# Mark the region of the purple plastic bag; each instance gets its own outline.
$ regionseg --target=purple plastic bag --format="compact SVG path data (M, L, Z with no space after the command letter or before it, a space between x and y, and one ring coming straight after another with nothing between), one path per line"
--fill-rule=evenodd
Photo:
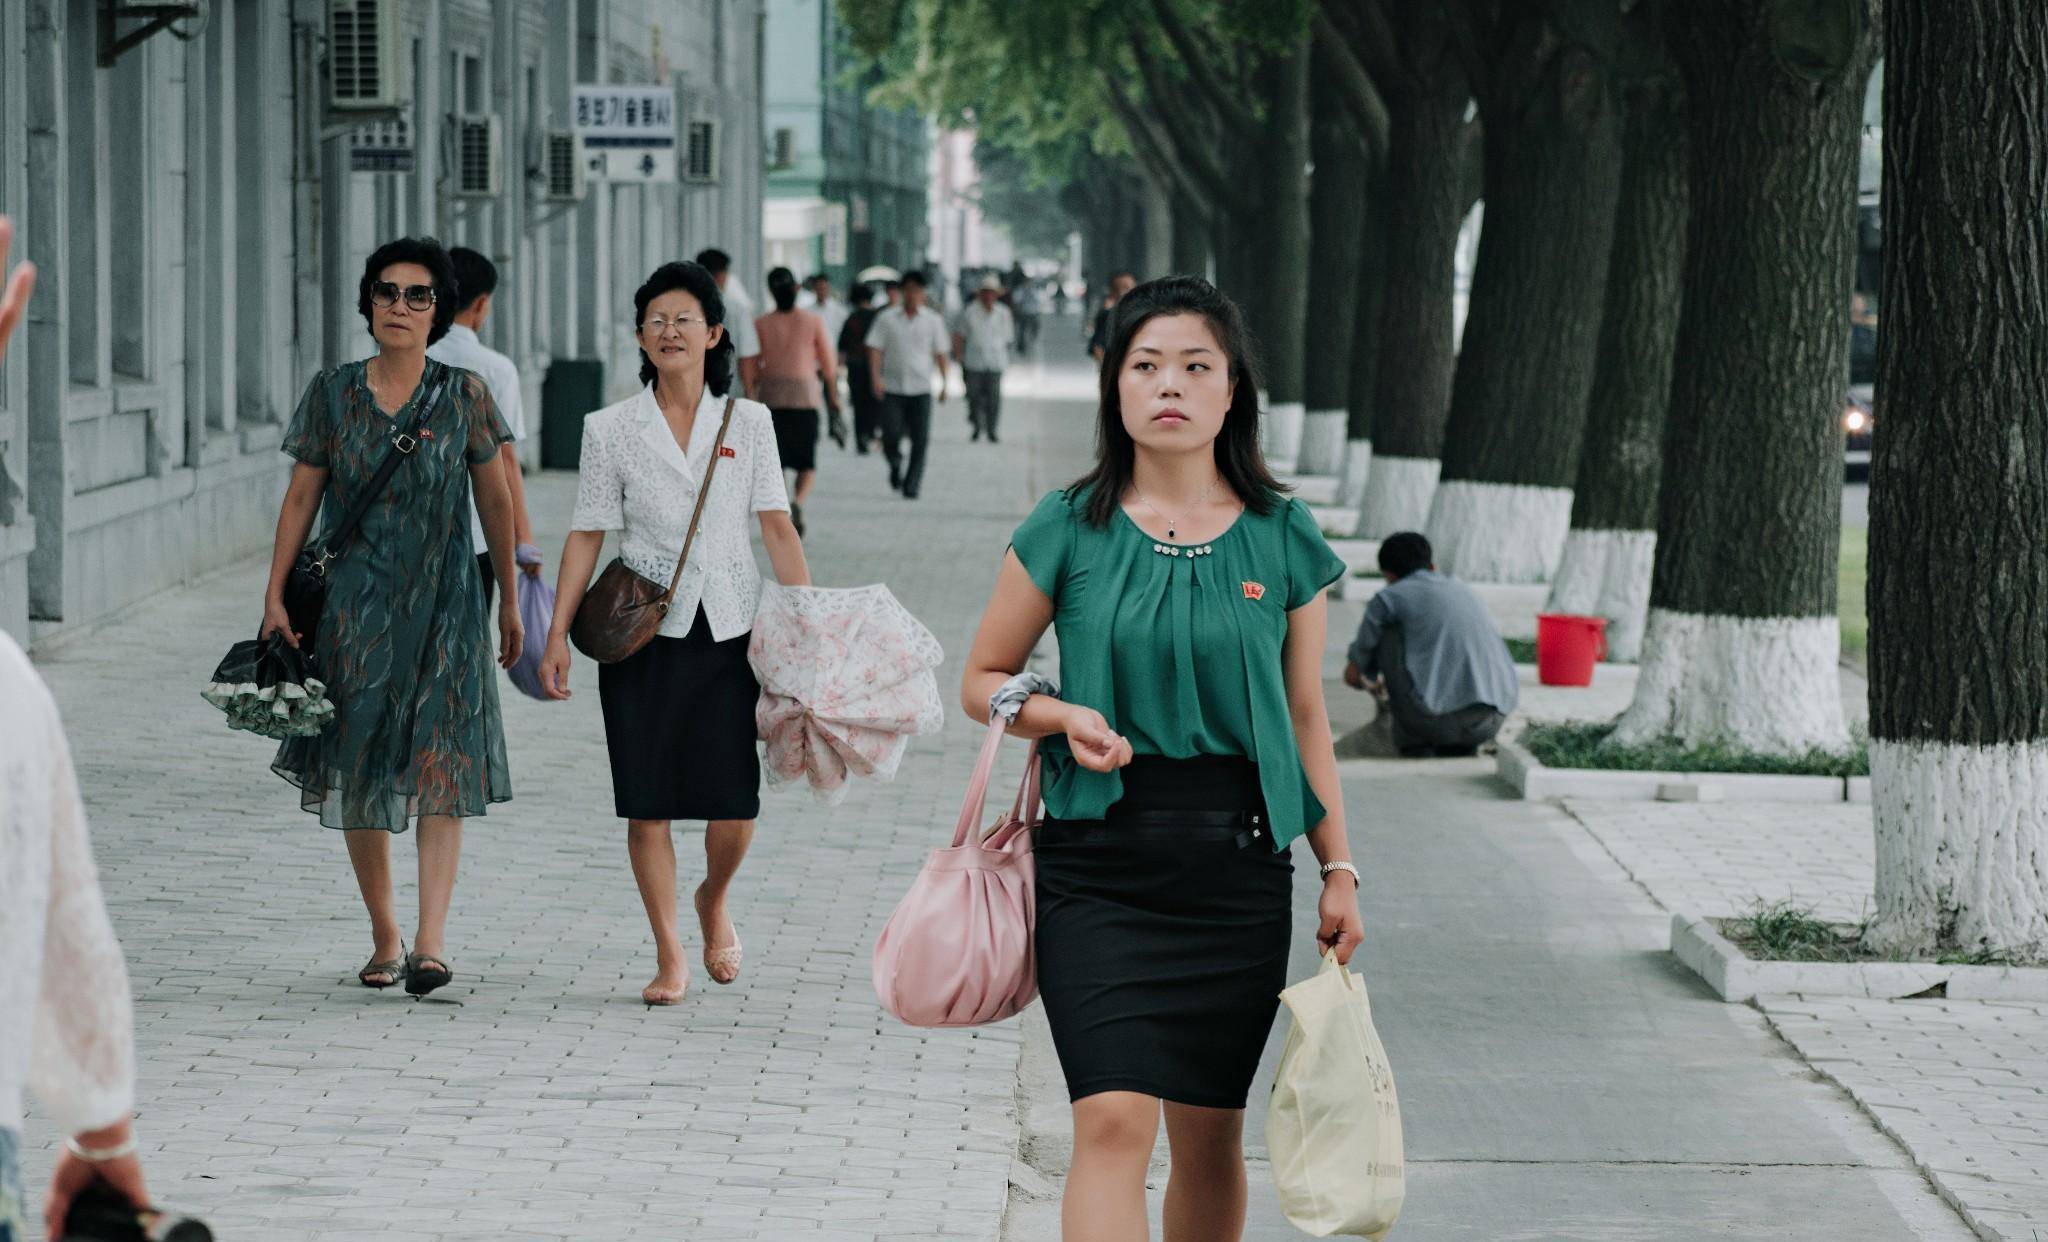
M509 678L518 689L530 697L547 700L539 675L555 602L555 592L539 574L528 574L522 571L516 574L517 604L524 632L523 645L517 661L508 671ZM531 545L521 544L515 557L520 565L541 563L540 551Z

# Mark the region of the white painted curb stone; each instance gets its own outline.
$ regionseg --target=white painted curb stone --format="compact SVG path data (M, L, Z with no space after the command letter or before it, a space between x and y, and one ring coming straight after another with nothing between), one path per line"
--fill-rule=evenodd
M1726 1002L1740 1003L1771 995L1841 996L1892 999L1915 996L1945 982L1948 999L2048 1001L2048 968L1948 965L1923 962L1834 963L1759 961L1747 957L1708 921L1682 913L1674 913L1671 924L1671 951Z

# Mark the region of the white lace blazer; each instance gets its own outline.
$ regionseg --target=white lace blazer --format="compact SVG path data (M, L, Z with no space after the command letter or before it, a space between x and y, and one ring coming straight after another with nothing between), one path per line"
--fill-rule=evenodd
M72 764L54 703L23 652L7 634L0 631L0 963L0 1128L20 1129L27 1085L65 1135L104 1127L127 1118L132 1109L134 1063L130 993L125 963L104 908Z
M630 398L588 415L584 421L577 501L570 525L577 531L622 531L618 553L630 568L665 587L673 573L722 418L725 399L705 389L697 410L686 459L657 405L650 385ZM756 513L790 508L771 416L766 406L743 398L735 401L732 422L691 553L661 636L687 636L701 602L714 638L722 641L749 632L762 586L751 537Z

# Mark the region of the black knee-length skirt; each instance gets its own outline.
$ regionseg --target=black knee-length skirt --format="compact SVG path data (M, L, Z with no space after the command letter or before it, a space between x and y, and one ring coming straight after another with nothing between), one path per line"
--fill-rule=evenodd
M1037 969L1040 991L1071 1098L1122 1089L1195 1106L1243 1109L1287 978L1293 865L1287 852L1274 853L1254 762L1215 756L1180 761L1142 755L1123 771L1125 794L1102 821L1047 820L1036 839Z
M708 620L700 607L686 638L656 637L627 660L599 666L599 689L618 817L645 820L749 820L758 818L760 774L754 715L760 689L747 658L748 633L723 641L713 639Z

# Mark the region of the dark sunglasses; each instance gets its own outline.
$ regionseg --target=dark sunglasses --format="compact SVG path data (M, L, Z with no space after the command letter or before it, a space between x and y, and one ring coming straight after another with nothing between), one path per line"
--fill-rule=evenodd
M408 307L416 311L428 311L436 305L437 292L432 285L408 285L402 290L394 282L380 281L371 285L370 298L374 305L385 308L394 306L402 295Z

